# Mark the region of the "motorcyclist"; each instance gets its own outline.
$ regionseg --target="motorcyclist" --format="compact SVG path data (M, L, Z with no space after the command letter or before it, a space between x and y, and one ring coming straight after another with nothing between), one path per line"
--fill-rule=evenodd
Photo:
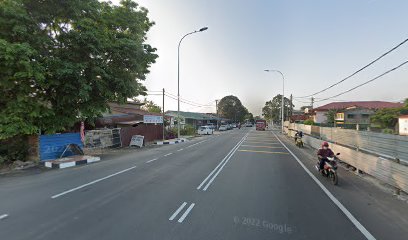
M324 167L325 162L328 161L328 157L334 157L334 153L329 147L329 146L328 142L324 142L323 141L322 146L318 151L317 153L319 161L319 169L321 172Z
M303 136L303 132L301 131L296 131L295 136L295 141L296 143L298 138L302 138Z

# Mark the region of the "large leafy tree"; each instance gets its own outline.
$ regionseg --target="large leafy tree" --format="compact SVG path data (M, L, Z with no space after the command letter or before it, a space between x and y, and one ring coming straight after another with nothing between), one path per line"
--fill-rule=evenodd
M240 101L238 97L231 95L223 97L219 102L218 105L218 110L221 115L222 116L231 120L236 121L241 121L245 120L245 117L248 116L249 112L247 108L243 106L241 101Z
M281 108L282 100L282 95L278 94L271 100L266 102L264 107L262 109L262 115L268 120L272 119L275 123L276 122L280 121ZM292 115L291 111L293 111L290 109L293 109L294 105L290 106L291 105L291 101L287 98L285 96L284 101L284 119L286 119L288 115Z
M141 82L149 71L149 66L157 59L156 49L145 43L147 32L153 24L147 17L148 11L130 0L122 0L118 6L96 0L1 0L0 5L0 90L2 94L0 101L0 139L42 131L53 132L63 130L71 126L80 119L94 118L109 108L107 103L112 101L121 102L144 93L146 89Z
M161 113L162 111L161 107L153 102L154 101L148 100L145 98L143 102L145 104L142 107L143 110L154 113Z

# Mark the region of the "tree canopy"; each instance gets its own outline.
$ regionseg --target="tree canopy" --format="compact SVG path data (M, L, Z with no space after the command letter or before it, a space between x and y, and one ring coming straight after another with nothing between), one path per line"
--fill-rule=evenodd
M148 100L145 98L143 103L145 104L142 107L143 110L154 113L161 113L162 111L161 107L153 102L154 101Z
M231 95L223 97L219 102L218 105L218 110L220 114L220 115L233 121L244 121L246 117L251 117L247 108L243 106L241 102L238 97Z
M282 95L278 94L271 100L266 102L264 107L262 109L262 115L268 120L272 119L275 123L276 122L280 121L281 108L282 102ZM290 100L289 99L285 97L284 100L284 119L286 119L289 113L289 117L292 114L292 110L294 106L294 105L290 106L291 104Z
M124 102L129 98L145 94L146 89L141 82L149 71L148 69L158 56L155 54L156 49L145 43L147 32L153 24L147 16L148 11L130 0L122 0L118 6L96 0L73 0L69 1L51 0L1 0L0 5L0 90L2 94L0 101L0 140L17 135L37 133L40 129L49 132L59 131L69 127L79 120L94 118L108 109L108 102Z

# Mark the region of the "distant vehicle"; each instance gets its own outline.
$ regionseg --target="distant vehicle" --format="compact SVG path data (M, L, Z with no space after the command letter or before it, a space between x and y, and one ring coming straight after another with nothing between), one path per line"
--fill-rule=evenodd
M229 130L233 129L232 125L231 124L227 124L227 130Z
M233 123L232 126L233 128L237 128L237 124L235 123Z
M245 127L253 127L252 123L251 122L247 122L245 125Z
M213 134L213 129L209 126L203 126L199 127L199 128L197 132L200 135L209 135Z
M256 120L256 130L258 130L265 131L266 127L266 120Z
M222 125L219 127L219 131L224 131L228 130L227 125Z
M208 126L212 129L215 130L216 128L216 126L212 123L210 123L206 126Z

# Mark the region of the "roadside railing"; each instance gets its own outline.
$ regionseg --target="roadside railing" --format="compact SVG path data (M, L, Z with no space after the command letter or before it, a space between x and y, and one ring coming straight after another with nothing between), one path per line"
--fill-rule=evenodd
M312 133L304 130L308 129L303 128L305 134L303 140L305 144L315 149L320 148L322 141L326 140L331 142L331 147L334 152L340 152L341 154L339 158L342 161L374 177L383 182L395 187L397 191L401 190L408 193L408 166L404 164L401 164L400 159L395 158L395 156L405 156L408 146L404 149L399 149L404 147L407 142L395 143L400 140L399 136L389 136L361 135L354 133L347 133L347 131L351 131L353 130L340 131L344 129L337 129L332 132L322 132L327 135L324 135L320 138L310 135ZM286 132L289 136L293 137L297 129L300 129L304 126L295 126L295 124L290 124L286 130ZM366 151L362 146L365 146L376 151L374 152ZM328 134L338 133L341 135L337 138ZM397 149L397 153L392 152L392 148ZM390 154L391 159L384 157ZM393 148L396 143L398 148ZM359 147L355 147L358 142Z

